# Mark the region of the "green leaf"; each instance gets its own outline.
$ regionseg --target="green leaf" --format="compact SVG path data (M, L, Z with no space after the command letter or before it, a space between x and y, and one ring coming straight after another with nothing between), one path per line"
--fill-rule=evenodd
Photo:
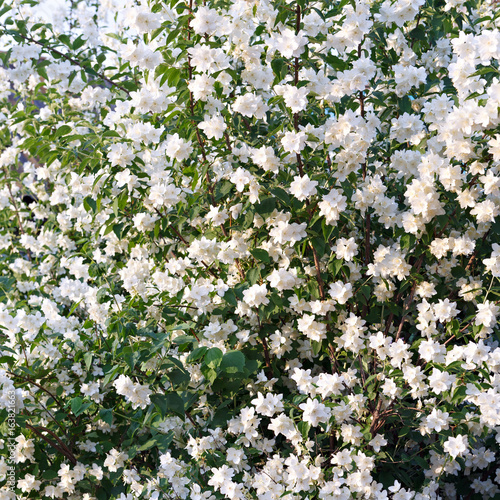
M255 207L251 206L246 212L243 219L243 228L247 228L252 226L253 224L255 213Z
M202 365L201 370L202 373L209 385L213 384L217 377L217 371L204 365Z
M422 26L418 26L418 27L412 30L409 34L410 38L423 41L427 40L429 35L426 31Z
M209 368L216 369L221 363L223 356L223 355L222 351L218 348L217 347L213 347L208 350L205 355L204 362Z
M173 385L177 389L185 389L190 381L190 374L184 369L175 369L169 372L168 377Z
M307 440L308 438L309 431L311 427L311 424L307 422L303 421L299 421L297 425L298 429L302 436L304 440Z
M452 404L457 405L461 403L462 403L466 396L467 388L465 385L461 385L454 391L452 399Z
M81 35L75 40L74 41L72 45L73 49L73 50L77 50L84 45L86 41L83 37L83 35Z
M405 426L401 428L398 435L399 437L403 437L407 435L410 431L411 430L410 427L406 426Z
M260 277L260 268L256 267L251 269L247 272L247 278L250 284L252 285L256 284L258 280Z
M69 133L73 130L70 126L66 125L61 125L56 131L54 135L54 138L56 138L60 137Z
M181 397L176 393L172 392L164 395L160 394L154 394L149 397L162 416L165 417L169 413L173 413L180 417L183 421L185 418L184 407L184 403Z
M157 446L158 450L163 453L164 453L168 450L170 446L174 436L174 432L170 430L167 434L163 435L164 434L159 434L156 436Z
M91 406L91 403L85 403L84 405L82 398L78 397L72 399L70 404L71 406L72 413L76 416L78 416Z
M410 234L404 234L400 239L400 245L402 250L410 250L414 246L416 242L416 238L414 235Z
M68 313L66 317L69 318L74 311L76 310L79 305L83 300L82 298L81 300L73 304L73 305Z
M234 307L237 307L237 299L235 294L233 290L227 290L224 294L224 296L223 297L226 302Z
M233 184L229 181L222 181L224 182L219 182L216 186L214 192L215 200L218 201L223 198L227 196L233 188Z
M127 346L123 348L123 350L117 355L121 358L123 358L130 368L132 371L139 360L141 355L140 351L134 350L134 346Z
M69 36L65 34L61 34L58 38L63 44L71 48L72 44Z
M47 470L42 473L42 475L43 479L50 480L52 480L58 478L58 472L54 470Z
M87 371L89 370L92 363L93 355L93 353L91 352L85 352L83 356L85 364Z
M113 413L111 409L103 409L99 411L99 417L110 426L112 425L113 417Z
M194 336L185 335L181 335L177 337L171 341L175 344L179 345L186 344L191 344L198 341L196 339ZM176 329L181 329L186 327L184 326L179 325L177 326L182 328L178 328Z
M97 203L92 197L88 196L84 199L83 204L85 209L88 213L93 212L91 213L95 213L97 209Z
M157 445L157 441L156 437L151 439L150 439L143 444L138 448L138 451L144 451L152 448Z
M123 229L125 225L124 223L119 223L121 224L114 224L112 228L113 232L114 232L118 239L121 239L123 233Z
M79 397L78 397L71 399L71 407L72 413L76 416L77 416L79 411L83 404L83 400Z
M187 363L191 363L195 362L201 358L202 358L205 353L206 353L208 349L206 346L202 346L195 349L190 353L186 360Z
M291 202L291 200L289 196L283 189L279 187L275 187L275 188L270 189L270 192L278 199L288 206Z
M275 210L276 206L276 201L273 197L270 197L263 199L260 203L255 205L255 211L265 219Z
M255 249L250 250L250 252L255 259L259 262L266 263L264 264L269 264L271 261L271 259L268 252L265 250L259 248L255 248Z
M242 352L234 350L235 351L230 351L224 354L221 361L220 366L221 371L226 373L230 373L243 372L245 365L245 357Z
M0 299L7 295L9 293L16 281L14 278L9 278L5 276L1 276L0 279Z

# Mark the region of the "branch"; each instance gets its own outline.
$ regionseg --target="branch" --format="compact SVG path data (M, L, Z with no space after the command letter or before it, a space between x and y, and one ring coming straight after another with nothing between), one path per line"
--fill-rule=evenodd
M25 381L34 385L46 393L51 397L53 398L56 403L60 408L65 409L65 408L62 402L53 394L47 389L30 378L21 376L9 371L5 372L10 375L21 379ZM74 420L70 414L67 415L76 427L77 424L75 420Z
M320 264L318 256L316 249L313 244L309 241L309 244L313 252L313 257L316 271L316 275L318 283L319 291L321 300L325 300L326 299L326 295L324 289L324 283L321 274Z
M33 431L37 435L51 446L62 454L67 458L75 465L77 464L77 460L73 454L61 440L53 433L47 429L43 427L37 428L25 422L26 427ZM49 432L56 439L60 445L58 445L42 433L39 429Z
M299 58L295 56L294 65L294 84L297 85L299 81L299 71L300 67ZM300 30L301 16L301 8L297 3L296 12L296 24L295 31L297 35ZM300 178L304 176L304 172L302 159L300 153L296 153L296 156ZM300 131L299 130L299 114L295 113L293 116L293 125L296 132Z
M54 48L47 45L41 41L35 39L31 37L23 35L22 33L15 33L25 40L29 42L34 43L55 54L61 57L84 70L88 69L88 66L84 66L81 62L73 58ZM103 74L96 72L98 77L104 81L126 93L129 98L130 96L129 91Z

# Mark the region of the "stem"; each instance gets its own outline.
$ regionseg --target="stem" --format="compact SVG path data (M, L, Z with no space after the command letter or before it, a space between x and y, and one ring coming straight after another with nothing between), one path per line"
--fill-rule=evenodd
M9 371L5 372L10 375L21 379L37 387L49 395L56 403L61 409L64 409L64 406L62 402L53 394L50 391L31 379L30 378L21 376ZM70 414L67 415L76 427L77 424L75 420L74 420Z
M365 266L369 266L368 265L370 261L371 247L370 237L371 223L371 215L367 212L365 219Z
M294 84L297 85L299 81L299 73L300 65L299 58L295 56L294 65ZM296 20L295 33L298 34L300 30L301 16L301 8L297 3L296 12ZM304 176L304 172L302 159L300 153L296 153L296 156L300 178ZM300 131L299 130L299 114L295 113L293 116L293 125L296 132Z
M272 379L273 377L272 368L270 360L269 348L267 342L267 340L264 335L261 338L263 346L264 351L264 355L266 367L266 375L268 379Z
M418 283L419 282L415 281L410 292L408 299L404 307L403 312L403 316L397 332L395 340L398 340L402 330L403 324L406 319L408 310L414 298L414 294ZM384 333L387 335L394 318L394 313L391 312L386 322L386 325ZM415 265L415 273L418 273L423 262L425 254L422 254L419 258ZM397 294L395 301L397 303L401 299L401 295Z
M324 283L321 274L320 264L318 256L316 249L310 241L309 244L313 252L313 256L316 272L317 281L318 281L319 292L321 300L325 300L326 299L326 295L324 289Z
M47 45L41 41L35 39L18 32L16 34L25 40L29 42L34 43L55 54L61 57L84 70L85 70L89 67L84 66L81 62L73 58L54 48ZM129 91L103 74L101 73L97 73L98 77L104 81L126 93L130 97Z
M10 199L13 205L17 220L18 220L19 228L22 234L25 234L25 232L19 212L19 209L12 192L10 182L7 182L6 184L9 194ZM6 177L8 177L8 172L5 166L3 169Z
M373 438L380 427L379 421L381 406L382 408L382 399L379 395L379 398L377 406L373 414L373 417L372 422L370 426L370 432Z
M259 336L262 342L264 353L265 364L266 366L265 372L268 379L273 379L273 374L268 345L267 340L265 336L262 332L262 324L260 319L258 315L258 308L257 311L257 317L259 328Z
M77 460L73 454L61 440L53 433L47 429L42 427L37 428L25 422L26 427L33 431L34 433L56 450L63 454L67 458L75 465L77 464ZM43 434L39 429L49 432L56 439L60 445L58 445Z

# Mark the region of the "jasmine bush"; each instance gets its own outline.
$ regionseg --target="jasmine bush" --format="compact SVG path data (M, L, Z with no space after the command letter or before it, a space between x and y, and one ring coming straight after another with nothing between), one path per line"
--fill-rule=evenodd
M82 500L189 499L334 500L391 498L397 500L500 498L500 352L497 319L500 312L500 151L499 10L494 1L464 0L142 0L69 1L48 19L34 0L0 0L2 63L0 70L0 413L3 418L0 463L1 499L48 498ZM16 427L7 423L14 411Z

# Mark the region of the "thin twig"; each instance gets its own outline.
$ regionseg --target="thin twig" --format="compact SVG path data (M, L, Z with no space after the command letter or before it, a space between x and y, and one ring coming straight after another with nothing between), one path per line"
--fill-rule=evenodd
M316 274L319 290L321 300L325 300L326 299L326 295L324 289L324 284L323 280L321 276L321 271L319 259L316 249L310 241L309 244L313 252L313 256L316 272Z
M62 445L58 445L46 436L35 427L25 422L26 427L33 431L37 435L57 451L58 451L65 456L75 465L78 463L75 457L72 453L57 436L55 436L57 440ZM51 433L52 436L53 434L45 428L41 428L41 429Z
M73 58L54 48L47 45L41 41L35 39L31 37L26 36L19 32L15 33L25 40L38 45L61 57L84 70L88 69L88 67L84 66L81 62ZM114 86L124 92L130 97L129 91L117 83L112 80L101 73L96 72L97 76L111 85Z
M25 381L34 385L49 395L57 403L60 408L64 409L64 406L62 402L53 394L47 389L33 380L27 377L22 376L9 371L5 372L10 375L21 379ZM73 423L75 425L77 425L76 421L74 420L70 414L67 415Z

